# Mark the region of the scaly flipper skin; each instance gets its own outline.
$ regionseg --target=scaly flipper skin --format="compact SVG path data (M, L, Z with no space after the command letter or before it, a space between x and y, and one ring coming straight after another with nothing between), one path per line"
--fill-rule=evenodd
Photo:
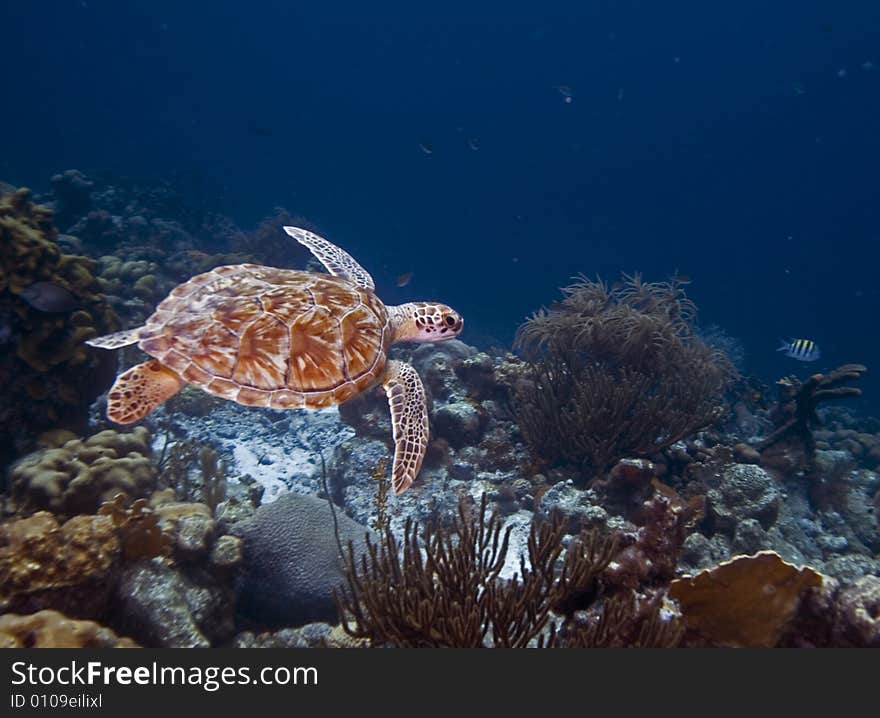
M128 370L119 376L108 394L107 417L118 424L130 424L144 417L177 392L185 385L179 376L156 360L152 359Z
M375 291L374 281L368 272L362 267L346 252L320 236L298 227L284 226L284 231L310 250L315 257L320 261L331 275L340 277L348 280L360 287Z
M386 375L383 381L383 387L388 398L391 413L395 451L392 472L392 484L395 494L400 494L412 484L420 469L428 445L429 433L428 415L425 391L419 375L411 365L391 359L387 365Z
M139 333L143 327L135 327L137 328L122 331L88 340L84 343L97 348L108 349L115 349L134 344L139 340Z

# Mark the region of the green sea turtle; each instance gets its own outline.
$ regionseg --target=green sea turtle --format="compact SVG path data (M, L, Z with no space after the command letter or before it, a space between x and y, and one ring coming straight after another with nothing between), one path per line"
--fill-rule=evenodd
M464 327L462 317L447 305L431 302L415 302L388 307L374 294L374 280L348 253L312 232L296 227L283 227L288 234L310 250L330 275L247 264L221 266L196 276L174 288L142 326L87 341L92 346L111 350L135 343L153 358L120 374L108 394L107 416L114 422L127 425L142 418L189 383L215 395L246 405L285 409L316 409L338 404L381 382L390 404L395 448L392 472L393 489L398 494L410 486L420 469L428 442L428 414L424 387L416 370L407 363L386 359L390 345L396 341L440 341L456 337Z

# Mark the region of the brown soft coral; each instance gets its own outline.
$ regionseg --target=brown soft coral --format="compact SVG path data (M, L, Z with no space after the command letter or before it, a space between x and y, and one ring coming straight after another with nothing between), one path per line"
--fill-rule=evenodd
M51 610L43 610L31 615L23 615L9 614L0 616L0 648L135 648L139 645L128 638L118 636L111 630L92 621L86 620L73 620L61 613Z
M115 314L101 295L93 260L63 253L57 244L57 231L52 225L52 211L31 202L29 190L23 188L0 195L0 330L6 342L15 348L0 355L0 380L7 388L0 414L0 423L9 443L0 448L0 462L8 461L16 448L25 448L40 431L59 426L74 429L85 426L89 403L111 382L115 367L108 358L84 345L85 339L115 330L119 325ZM41 311L23 299L22 292L40 281L70 295L75 306L65 311Z
M514 388L518 421L524 437L536 454L548 462L576 464L595 475L626 456L648 456L713 423L724 414L723 390L736 371L728 358L701 339L694 328L695 307L678 281L646 283L637 274L609 287L603 282L583 279L564 289L562 301L533 315L518 329L517 342L529 361L529 376L517 378Z
M145 427L137 427L130 432L103 431L86 439L72 439L57 447L40 450L22 459L11 470L7 509L21 515L40 509L47 509L57 514L66 516L95 512L102 503L113 500L120 492L128 500L149 497L155 486L157 470L150 457L149 433Z
M93 617L101 615L106 606L112 586L111 578L120 558L120 543L112 520L105 516L77 516L60 526L54 516L47 512L40 512L30 517L0 525L0 611L31 612L47 608L53 608L78 617Z

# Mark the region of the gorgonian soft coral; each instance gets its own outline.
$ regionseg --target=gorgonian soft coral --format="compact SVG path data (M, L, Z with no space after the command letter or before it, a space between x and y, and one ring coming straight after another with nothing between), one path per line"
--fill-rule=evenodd
M524 436L536 454L552 463L573 463L598 473L623 456L649 455L715 422L723 412L722 393L736 371L724 353L707 345L694 331L696 308L678 281L647 283L637 273L611 285L583 278L563 289L562 301L536 313L519 328L516 342L530 364L530 375L515 388L518 418Z

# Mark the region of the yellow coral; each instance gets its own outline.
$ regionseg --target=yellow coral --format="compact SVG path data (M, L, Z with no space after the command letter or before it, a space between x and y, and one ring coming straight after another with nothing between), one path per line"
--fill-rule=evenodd
M29 455L17 463L10 473L10 509L22 513L38 509L48 509L57 514L93 513L102 503L113 500L120 492L130 500L149 496L155 484L157 470L150 458L149 431L144 427L137 427L129 432L103 431L84 440L79 439L69 440L59 447L40 450Z
M61 613L51 610L43 610L31 615L8 614L0 616L0 648L134 648L140 646L128 638L120 637L111 630L92 621L71 619Z
M73 597L73 592L63 597L71 587L103 584L119 561L120 545L112 519L105 516L76 516L60 527L54 516L47 512L39 512L30 517L0 525L0 611L15 610L53 605ZM81 606L86 613L91 612L87 606Z

